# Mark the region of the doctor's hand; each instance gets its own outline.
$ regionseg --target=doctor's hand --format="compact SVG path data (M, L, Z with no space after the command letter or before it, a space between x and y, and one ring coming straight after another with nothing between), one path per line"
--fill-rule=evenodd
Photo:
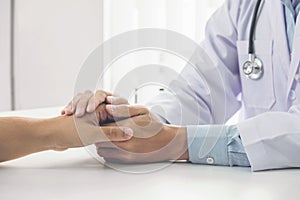
M84 93L80 93L75 96L61 112L62 115L70 115L68 116L75 114L75 116L80 117L82 117L87 111L87 113L91 113L95 111L98 106L105 102L107 96L111 96L112 94L108 92L100 90L95 93L95 94L91 91L85 91Z
M126 127L106 126L105 127L99 126L99 122L101 117L101 114L105 108L104 109L102 105L97 108L95 112L86 114L82 117L79 118L74 116L62 116L55 119L50 119L52 122L52 126L48 126L49 131L51 131L51 139L53 142L53 150L64 150L70 148L82 147L101 142L114 141L120 142L122 141L126 141L132 138L133 134L132 129Z
M107 113L105 107L106 104L118 105L123 104L128 104L128 101L126 99L115 96L112 95L112 93L101 90L97 90L95 94L94 93L90 91L86 91L85 93L81 93L75 96L73 100L70 102L68 104L61 112L62 115L66 115L70 116L74 114L75 114L76 117L81 117L85 115L87 113L92 113L96 111L96 108L99 113L100 113L99 122L102 124L110 122L114 121L113 120L112 116Z
M134 131L134 136L131 140L124 142L103 142L97 144L98 154L103 157L107 162L128 163L144 163L159 162L173 160L188 160L187 141L187 137L186 128L171 126L161 123L148 109L142 106L118 105L119 106L107 105L106 108L108 113L117 119L125 119L106 125L108 126L129 127Z

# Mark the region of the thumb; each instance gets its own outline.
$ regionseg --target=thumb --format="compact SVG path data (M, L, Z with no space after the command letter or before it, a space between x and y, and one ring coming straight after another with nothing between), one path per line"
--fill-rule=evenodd
M98 127L100 128L102 133L103 133L103 136L101 137L99 142L107 142L111 141L114 142L118 142L130 140L133 136L133 130L130 128L124 127L108 126L106 127Z

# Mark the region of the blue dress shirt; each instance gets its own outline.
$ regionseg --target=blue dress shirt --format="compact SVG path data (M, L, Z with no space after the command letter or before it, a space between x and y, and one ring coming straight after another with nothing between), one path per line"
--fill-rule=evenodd
M286 29L288 44L290 52L292 52L292 49L294 33L295 29L296 21L297 16L300 10L300 0L292 0L294 1L288 0L281 0L284 6L285 18Z
M241 140L236 126L214 125L208 125L206 126L189 126L187 129L188 137L189 159L192 163L208 164L212 165L235 166L244 166L248 167L250 165Z
M187 129L188 136L189 154L189 160L193 163L216 165L233 166L243 166L247 167L250 166L247 156L244 149L238 130L236 126L223 126L211 125L209 126L189 126ZM292 47L295 27L296 23L296 19L298 14L300 10L300 0L281 0L284 6L283 7L285 15L286 31L289 48L290 52L292 51Z

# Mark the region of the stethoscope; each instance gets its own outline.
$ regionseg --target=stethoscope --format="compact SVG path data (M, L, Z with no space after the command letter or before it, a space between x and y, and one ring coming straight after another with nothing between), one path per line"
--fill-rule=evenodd
M244 63L243 67L243 71L247 78L251 79L252 80L258 80L263 77L264 69L263 62L258 58L256 57L255 52L254 39L254 35L256 27L256 23L258 18L258 12L261 5L262 0L258 0L256 5L255 8L251 25L249 40L248 54L249 58L247 62Z

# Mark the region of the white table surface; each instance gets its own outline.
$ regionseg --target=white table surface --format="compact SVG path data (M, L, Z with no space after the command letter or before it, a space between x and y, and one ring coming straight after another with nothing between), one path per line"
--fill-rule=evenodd
M300 199L300 170L284 170L252 173L249 168L239 168L219 167L196 165L185 163L181 163L168 165L164 168L150 173L142 173L138 174L126 173L107 167L92 157L85 148L58 152L44 152L32 155L13 161L0 164L0 200L15 200L19 199L32 200L38 199L43 200L75 200L102 199L116 200L131 199L148 200L158 199L187 200L192 199L215 200L226 199L230 200L237 199L245 200L256 199L254 200ZM59 112L59 108L46 109L1 113L0 116L12 116L47 117L56 116ZM163 164L153 164L151 165L120 165L119 168L123 170L135 171L135 169L146 169L159 167Z

